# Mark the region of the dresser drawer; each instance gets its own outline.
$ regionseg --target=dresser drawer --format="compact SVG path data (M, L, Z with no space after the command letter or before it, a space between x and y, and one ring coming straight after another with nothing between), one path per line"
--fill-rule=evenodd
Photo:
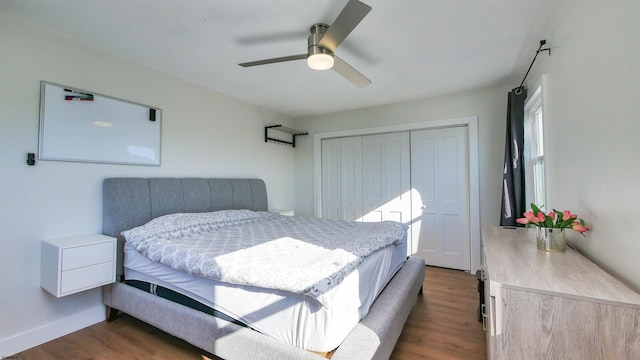
M114 246L113 242L105 242L102 243L66 248L62 250L62 271L64 271L101 263L114 260Z

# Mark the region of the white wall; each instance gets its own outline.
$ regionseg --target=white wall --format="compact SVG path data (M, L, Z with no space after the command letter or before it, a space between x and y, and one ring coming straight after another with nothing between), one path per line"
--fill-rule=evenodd
M542 53L527 82L531 84L537 81L542 73L547 73L548 97L543 100L548 112L545 120L548 163L550 199L552 206L558 209L570 209L585 219L591 229L585 239L574 235L572 243L587 256L640 291L640 235L636 228L640 212L638 205L640 201L640 105L637 92L640 79L640 2L628 0L588 1L562 1L552 19L546 19L541 25L547 32L547 41L552 49L551 56Z
M310 136L301 138L296 149L296 214L310 216L314 213L313 134L318 133L410 123L474 116L478 116L479 150L479 170L481 224L498 224L499 220L506 117L507 93L513 87L498 87L446 96L419 100L364 109L296 119L298 128L309 131Z
M101 306L100 289L56 299L40 288L40 241L47 238L101 232L101 182L104 177L129 176L259 177L265 179L268 189L270 206L277 208L294 208L294 149L264 142L263 125L290 120L239 101L184 82L172 77L37 30L0 15L0 357L9 355L52 338L104 319L104 310ZM39 92L41 79L157 107L163 109L162 148L162 167L154 167L39 161L33 166L26 166L26 153L38 151Z

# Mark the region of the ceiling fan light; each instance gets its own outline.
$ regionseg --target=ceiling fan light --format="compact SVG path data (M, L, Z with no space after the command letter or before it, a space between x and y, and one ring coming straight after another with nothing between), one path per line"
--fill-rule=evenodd
M322 53L313 54L307 57L307 62L308 66L312 69L317 70L324 70L331 69L334 64L334 59L332 55Z

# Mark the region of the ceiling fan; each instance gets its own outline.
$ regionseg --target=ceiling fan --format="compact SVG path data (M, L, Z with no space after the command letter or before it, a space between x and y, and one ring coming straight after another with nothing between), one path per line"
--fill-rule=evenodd
M323 23L317 23L311 26L310 31L311 33L308 38L308 49L306 54L293 55L248 62L237 64L243 67L249 67L289 61L307 59L307 63L310 68L317 70L323 70L332 69L344 77L358 87L364 87L372 82L361 73L334 54L337 48L370 11L371 7L357 0L349 0L334 22L331 26Z

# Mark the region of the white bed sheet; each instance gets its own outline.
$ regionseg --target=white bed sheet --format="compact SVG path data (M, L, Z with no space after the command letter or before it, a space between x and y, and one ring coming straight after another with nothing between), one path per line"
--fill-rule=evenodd
M255 330L289 344L307 350L325 352L333 350L340 344L353 328L368 312L370 307L384 287L406 260L406 236L400 244L388 246L373 253L354 271L344 278L343 282L325 294L329 300L325 307L311 297L284 291L229 284L211 279L194 276L152 261L125 244L125 279L144 281L162 286L187 296L243 322Z

